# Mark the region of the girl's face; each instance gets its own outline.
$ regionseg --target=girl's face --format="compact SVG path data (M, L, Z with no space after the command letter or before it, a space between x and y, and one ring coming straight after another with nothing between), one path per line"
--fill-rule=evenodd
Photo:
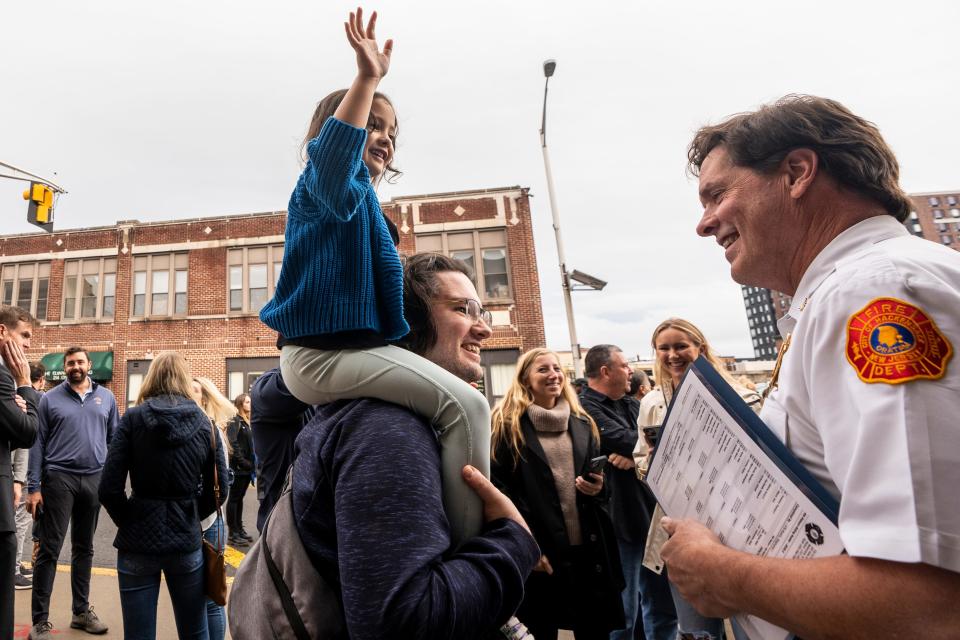
M243 409L248 415L251 411L251 400L250 396L245 396L244 400L243 401Z
M692 363L700 354L700 349L694 344L686 333L673 328L668 328L661 332L655 340L657 357L664 368L670 375L675 386L679 383L683 375Z
M550 354L545 354L536 358L531 365L529 370L527 387L530 391L536 404L548 408L552 408L562 393L564 377L563 371L556 357Z
M367 126L367 140L363 155L363 160L371 176L371 180L375 182L382 176L385 170L392 162L394 154L394 147L396 132L396 117L393 109L387 101L381 98L375 98L372 105Z

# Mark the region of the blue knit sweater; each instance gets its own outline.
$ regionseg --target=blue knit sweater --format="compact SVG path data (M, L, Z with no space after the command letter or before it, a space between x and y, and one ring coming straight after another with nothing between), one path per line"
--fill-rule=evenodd
M402 267L362 156L367 132L330 117L325 123L319 135L307 144L308 162L296 185L288 206L283 264L275 295L260 312L261 321L287 338L297 338L360 330L374 331L387 340L397 340L409 331L403 312Z

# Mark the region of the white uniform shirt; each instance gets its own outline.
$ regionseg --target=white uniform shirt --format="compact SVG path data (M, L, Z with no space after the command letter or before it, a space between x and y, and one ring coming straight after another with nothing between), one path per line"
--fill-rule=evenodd
M960 346L960 252L912 236L891 216L869 218L838 235L814 260L803 276L788 313L778 323L782 335L792 333L792 343L783 360L778 389L769 396L760 416L827 489L840 499L839 527L846 550L851 555L905 562L923 562L960 573L960 363L946 343ZM916 379L895 384L860 379L871 376L855 346L848 352L848 335L859 335L847 325L877 298L892 298L907 304L890 309L894 329L916 328L917 308L934 323L942 340L929 347L933 329L927 322L923 331L881 334L875 326L859 334L874 342L858 342L876 362L893 361L883 353L902 353L902 358L915 358L929 375L945 370L939 379Z

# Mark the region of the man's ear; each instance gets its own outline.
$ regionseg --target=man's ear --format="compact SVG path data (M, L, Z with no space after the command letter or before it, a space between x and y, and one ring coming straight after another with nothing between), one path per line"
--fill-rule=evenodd
M799 199L809 190L818 174L819 170L819 159L815 151L807 148L799 148L791 151L784 158L782 168L788 180L790 196L795 199Z

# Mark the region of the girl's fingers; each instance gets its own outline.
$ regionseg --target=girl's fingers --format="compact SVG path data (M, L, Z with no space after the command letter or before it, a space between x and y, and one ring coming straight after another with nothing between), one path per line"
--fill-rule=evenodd
M377 13L375 10L372 14L366 29L366 37L370 39L375 39L375 29L377 17Z
M354 26L358 34L362 35L364 33L363 18L363 12L362 7L358 7L355 16Z
M384 55L389 59L392 53L393 45L393 40L389 39L385 42L383 51Z

